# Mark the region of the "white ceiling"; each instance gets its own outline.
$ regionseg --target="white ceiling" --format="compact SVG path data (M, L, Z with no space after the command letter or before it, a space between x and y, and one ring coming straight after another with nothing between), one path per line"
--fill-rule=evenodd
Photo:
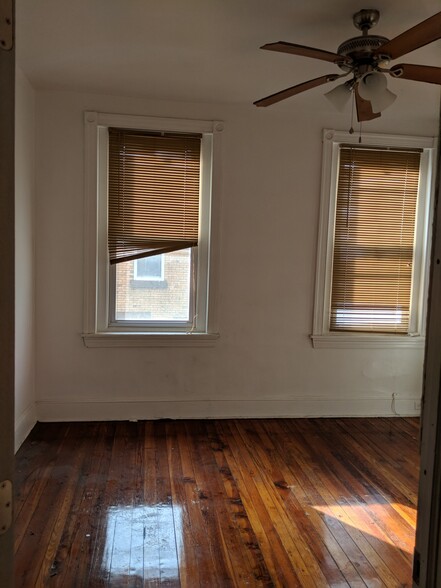
M240 102L247 103L300 82L328 73L339 72L337 66L311 59L259 50L261 44L282 40L334 51L343 40L361 34L353 27L352 16L358 9L373 7L381 11L380 23L372 32L391 38L439 11L441 7L439 0L377 0L373 3L350 0L17 0L17 55L18 63L36 88L70 90L136 96L148 98L206 102ZM439 41L398 60L402 62L441 66L441 42ZM426 84L392 79L393 89L406 87L406 92L418 94ZM311 97L316 93L323 94L323 88L311 90ZM299 96L286 101L291 106Z

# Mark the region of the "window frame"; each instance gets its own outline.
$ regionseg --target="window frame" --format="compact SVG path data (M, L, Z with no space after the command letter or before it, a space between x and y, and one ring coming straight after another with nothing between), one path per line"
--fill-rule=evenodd
M211 222L213 203L213 160L219 157L218 135L224 130L222 121L209 121L100 113L87 111L84 116L85 126L85 280L83 338L87 347L116 346L166 346L204 344L218 337L215 327L214 307L208 293L213 287L213 274L212 231ZM109 284L110 265L108 259L107 232L107 204L108 162L107 151L109 127L168 132L202 133L201 156L201 193L199 213L199 243L195 257L197 280L195 292L196 302L195 323L190 326L164 323L155 327L147 322L134 324L124 320L114 324L109 321L112 293Z
M429 260L428 249L430 242L430 222L432 213L431 196L434 180L432 171L437 141L432 137L363 133L361 140L361 145L389 148L422 148L420 182L417 205L415 236L415 249L413 269L411 307L409 326L409 334L402 334L329 331L329 320L332 280L335 218L336 208L339 156L339 148L341 144L349 144L360 145L359 136L347 132L324 129L323 134L323 150L320 210L317 255L312 342L314 347L370 348L383 347L423 347L425 335L426 298Z

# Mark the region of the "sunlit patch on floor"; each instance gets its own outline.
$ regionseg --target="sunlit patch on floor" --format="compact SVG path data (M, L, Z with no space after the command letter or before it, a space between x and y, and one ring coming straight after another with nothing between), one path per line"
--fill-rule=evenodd
M348 530L354 530L375 538L382 542L392 546L396 546L394 541L388 534L388 530L387 525L382 524L382 528L377 524L377 520L381 520L380 514L375 511L384 508L384 504L369 504L366 507L358 504L348 504L342 503L333 505L313 505L313 508L322 514L325 525L330 519L339 521ZM413 553L414 544L413 539L413 529L412 531L412 539L408 545L401 544L401 550L411 554ZM414 509L410 507L402 505L393 505L409 512L410 515Z
M168 580L175 580L179 578L179 564L177 555L183 543L182 534L182 510L180 506L172 506L168 504L160 504L152 506L113 506L108 509L105 547L104 548L102 566L104 571L113 581L129 576L137 576L145 580L159 579L163 581Z

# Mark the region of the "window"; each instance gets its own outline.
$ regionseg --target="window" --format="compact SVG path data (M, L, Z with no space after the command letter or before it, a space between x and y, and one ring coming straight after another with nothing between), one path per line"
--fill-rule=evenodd
M164 281L164 254L159 255L153 256L135 260L134 265L134 280L157 281Z
M435 142L429 138L364 135L361 143L350 134L325 131L322 183L322 195L317 270L313 340L314 346L371 346L385 345L406 346L421 345L423 340L425 284L431 184L431 164Z
M212 269L210 265L212 168L214 137L222 128L221 123L90 113L86 113L86 189L87 205L86 233L88 240L86 255L86 283L84 340L87 346L148 345L163 341L210 340L216 336L212 331L212 311L208 296Z

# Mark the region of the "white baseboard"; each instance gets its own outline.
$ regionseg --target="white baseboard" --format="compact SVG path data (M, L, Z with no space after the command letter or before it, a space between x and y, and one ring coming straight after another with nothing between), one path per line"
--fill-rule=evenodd
M72 400L64 401L42 400L37 402L38 420L47 422L129 420L152 420L164 418L177 419L244 418L363 417L388 416L419 416L419 396L409 398L396 398L394 407L390 398L376 397L352 399L342 398L306 397L289 400L235 400L147 401L135 400L113 401L84 401Z
M35 403L33 403L15 419L15 452L17 452L21 445L37 422L37 411Z

